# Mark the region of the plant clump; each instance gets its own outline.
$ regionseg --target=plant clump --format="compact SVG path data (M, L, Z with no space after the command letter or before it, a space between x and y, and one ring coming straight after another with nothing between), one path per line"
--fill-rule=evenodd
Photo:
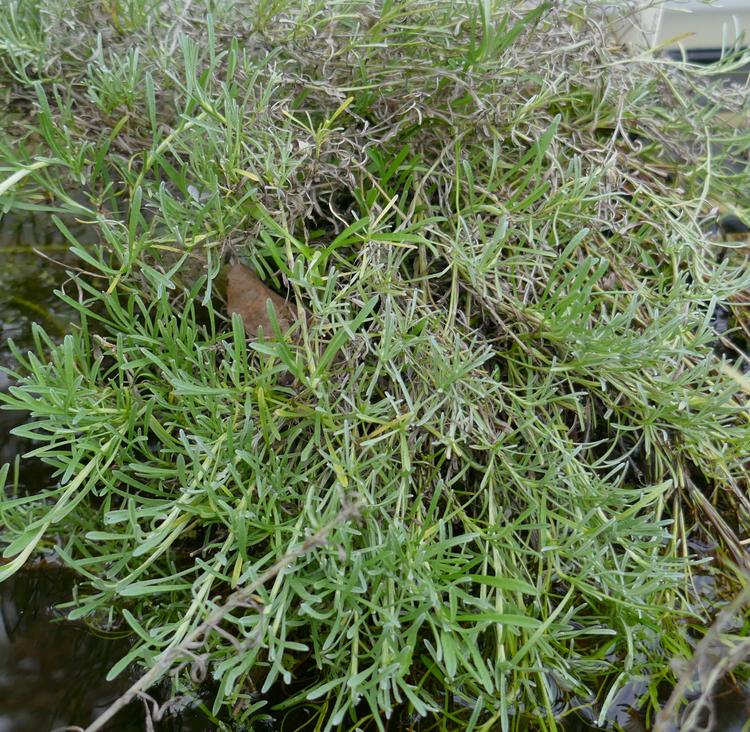
M750 275L742 245L720 242L708 232L716 210L743 215L749 136L735 118L748 113L745 93L710 83L710 72L617 46L600 3L308 0L150 4L137 0L10 0L0 22L0 72L6 103L0 140L5 160L0 202L6 210L47 209L54 215L79 262L59 296L81 315L61 342L36 327L36 352L17 354L16 384L0 400L31 415L17 433L37 441L31 453L54 470L53 486L27 496L8 486L2 506L6 577L37 551L51 551L78 576L69 616L132 634L132 649L111 672L154 668L169 655L174 692L192 688L204 669L215 686L213 713L241 725L306 704L322 728L385 728L389 719L429 718L441 729L559 729L572 707L590 707L603 723L623 686L646 678L645 712L658 706L660 685L673 683L670 659L690 655L693 629L714 611L700 602L693 577L713 573L735 583L747 522L746 301ZM287 313L268 305L258 330L227 310L227 270L241 263L286 301ZM715 536L718 557L710 567L695 554L694 539ZM96 244L82 244L65 223L73 218L97 231ZM247 587L254 592L215 617L227 598ZM718 309L732 322L720 333L715 326ZM266 695L280 687L285 698L271 707Z

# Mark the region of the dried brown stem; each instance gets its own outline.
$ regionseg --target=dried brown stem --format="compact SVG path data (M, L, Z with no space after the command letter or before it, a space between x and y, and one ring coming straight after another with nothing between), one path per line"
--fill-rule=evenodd
M108 722L134 699L156 683L173 665L178 659L196 645L203 643L211 630L216 628L226 615L239 606L247 602L255 592L267 582L275 577L296 559L325 544L331 531L336 527L357 516L359 512L359 504L351 503L344 506L336 517L297 547L289 551L280 558L275 563L248 585L230 594L222 605L217 608L179 644L166 650L149 671L142 676L92 723L83 732L93 732L104 729Z

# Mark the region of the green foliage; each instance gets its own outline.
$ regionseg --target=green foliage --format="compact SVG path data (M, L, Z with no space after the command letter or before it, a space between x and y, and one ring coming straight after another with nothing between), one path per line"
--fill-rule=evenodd
M267 712L258 700L277 682L298 684L279 709L312 703L325 730L358 722L384 729L385 719L409 710L456 729L558 729L566 700L594 704L602 719L627 680L649 675L653 689L669 674L668 659L691 649L682 621L704 619L690 580L700 566L688 543L698 489L729 506L742 499L750 441L744 395L717 353L712 315L719 304L733 309L738 331L748 324L740 303L750 275L740 250L722 258L705 232L704 217L748 178L730 165L750 144L719 107L746 111L741 93L703 87L701 74L645 55L635 61L601 43L601 14L593 3L543 4L523 15L509 2L398 1L213 3L208 15L188 4L174 16L151 2L14 1L0 22L0 67L15 99L32 99L33 113L6 123L0 142L9 155L0 200L9 210L51 199L81 270L60 297L81 315L61 343L35 329L36 352L18 353L17 383L1 401L32 416L15 434L37 441L32 453L54 469L54 486L30 496L8 490L0 507L6 544L0 578L17 571L35 550L51 550L80 577L69 614L97 626L130 628L135 645L113 674L135 661L146 667L193 631L228 592L247 584L356 499L361 517L336 528L326 545L302 556L259 591L256 605L232 612L204 641L217 691L213 713L230 711L239 724ZM225 317L221 265L239 256L310 315L288 334L248 343L240 320ZM65 214L87 222L98 231L98 245L81 244L64 224ZM731 530L721 536L729 553L739 547ZM186 668L173 681L180 689L192 683ZM700 85L704 105L690 97Z

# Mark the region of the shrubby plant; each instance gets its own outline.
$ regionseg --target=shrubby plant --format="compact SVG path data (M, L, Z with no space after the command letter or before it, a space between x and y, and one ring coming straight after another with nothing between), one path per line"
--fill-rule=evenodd
M713 72L618 48L599 4L392 0L381 2L292 0L148 4L142 1L11 0L0 20L0 61L4 91L2 203L6 210L49 210L80 260L60 296L81 315L60 343L37 327L35 353L17 353L16 385L0 400L31 415L17 433L37 441L33 454L53 469L52 487L24 496L8 485L2 507L6 578L40 550L55 555L78 578L69 617L132 634L132 651L111 671L171 667L174 693L191 688L204 667L216 688L212 714L249 724L269 711L263 695L281 683L284 710L307 703L321 728L385 728L388 719L422 717L445 729L558 729L571 707L588 706L605 721L621 689L634 679L648 679L645 712L659 705L659 684L672 681L670 659L691 654L690 626L704 624L714 610L700 603L692 577L713 571L730 593L747 518L746 298L750 277L743 249L709 235L717 209L743 215L747 182L746 93L709 83ZM250 267L298 312L288 333L276 326L254 339L226 312L225 267L238 261ZM718 560L709 567L690 542L708 535L719 541ZM98 244L81 244L65 224L73 217L97 230ZM224 615L211 615L247 586L254 591ZM746 59L730 55L722 69L737 67ZM717 333L717 311L730 327Z

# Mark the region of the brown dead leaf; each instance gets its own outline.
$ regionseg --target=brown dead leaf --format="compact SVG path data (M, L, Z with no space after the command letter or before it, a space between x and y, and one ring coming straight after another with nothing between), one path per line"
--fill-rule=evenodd
M266 337L273 337L273 330L267 312L267 300L270 299L274 307L279 325L282 332L287 331L296 317L296 313L289 304L278 294L266 286L254 272L240 263L235 263L228 274L227 289L227 309L230 316L236 312L242 317L244 328L249 338L254 339L258 337L258 331L261 326Z

